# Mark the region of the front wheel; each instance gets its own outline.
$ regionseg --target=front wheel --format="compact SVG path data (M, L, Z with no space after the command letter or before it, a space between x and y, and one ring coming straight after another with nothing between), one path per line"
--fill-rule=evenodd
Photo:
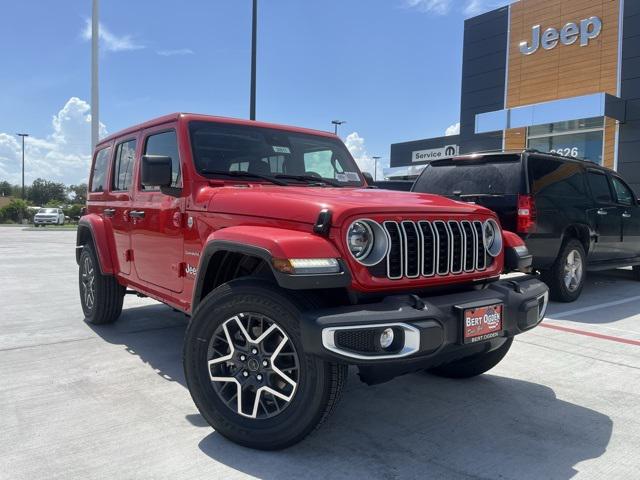
M498 348L489 352L475 355L426 370L434 375L447 378L460 379L475 377L484 373L495 367L507 354L513 342L513 337L510 337Z
M81 304L87 322L93 324L106 324L115 322L119 317L122 311L125 289L117 281L115 277L108 275L103 275L100 270L97 258L92 246L85 244L82 250L79 267L79 285Z
M301 304L284 291L265 281L254 279L238 279L221 286L209 294L197 308L186 333L184 347L184 367L188 388L200 413L217 432L234 442L247 447L264 450L282 449L299 442L326 419L338 401L346 379L347 367L327 362L305 353L301 340L298 320L301 310Z
M551 268L547 271L542 272L542 279L549 287L551 299L562 302L573 302L579 297L584 286L586 271L586 254L583 246L581 242L575 239L571 239L564 243L556 260Z

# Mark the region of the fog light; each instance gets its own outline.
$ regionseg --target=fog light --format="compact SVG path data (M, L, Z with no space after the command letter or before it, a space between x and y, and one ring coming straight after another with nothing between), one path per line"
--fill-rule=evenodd
M383 330L381 334L379 339L380 345L382 349L387 349L392 345L394 338L394 334L393 329L389 328Z

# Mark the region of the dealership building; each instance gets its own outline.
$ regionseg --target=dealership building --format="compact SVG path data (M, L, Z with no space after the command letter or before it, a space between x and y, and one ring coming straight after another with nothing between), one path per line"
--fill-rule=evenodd
M536 149L584 158L619 171L640 194L640 0L522 0L465 21L461 95L460 132L456 135L392 144L390 167L401 167L410 174L418 171L431 160L466 153L483 151Z

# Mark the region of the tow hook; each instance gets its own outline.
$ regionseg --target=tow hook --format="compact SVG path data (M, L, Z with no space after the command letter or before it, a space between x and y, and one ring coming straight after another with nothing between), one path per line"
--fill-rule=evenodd
M417 295L411 293L410 297L413 301L413 303L412 307L417 310L427 310L427 306L425 304Z
M508 282L513 288L516 293L522 294L523 292L523 291L519 283L515 281L511 280L508 281Z

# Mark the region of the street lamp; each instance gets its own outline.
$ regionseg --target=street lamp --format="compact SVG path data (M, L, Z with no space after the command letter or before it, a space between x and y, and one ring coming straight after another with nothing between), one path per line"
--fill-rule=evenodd
M252 21L252 41L251 64L251 76L250 99L250 120L256 120L256 67L257 45L257 0L253 0Z
M374 180L378 181L377 180L377 171L378 161L382 158L379 156L373 156L372 158L374 161Z
M24 179L25 173L25 137L29 137L29 134L25 133L17 133L16 135L22 138L22 198L24 201L25 197L25 177Z
M99 140L99 0L92 0L91 42L92 47L91 64L91 152L93 152Z
M338 132L338 126L339 126L348 122L345 121L337 120L332 120L332 122L331 122L334 126L334 132L336 136Z

